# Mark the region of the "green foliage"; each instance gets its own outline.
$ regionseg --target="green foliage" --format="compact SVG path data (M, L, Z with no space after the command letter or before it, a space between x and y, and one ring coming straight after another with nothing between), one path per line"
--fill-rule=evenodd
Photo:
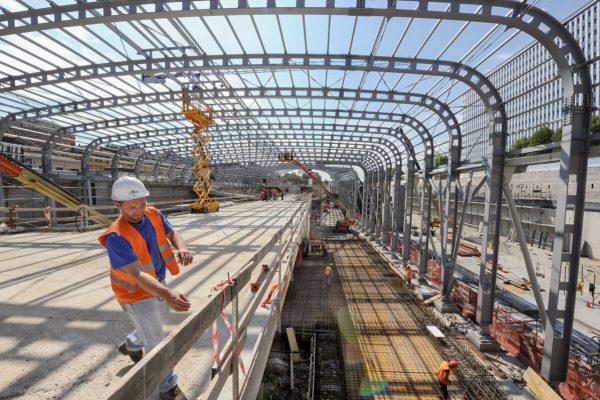
M552 142L554 131L548 127L544 126L544 127L538 129L530 138L529 147L540 145Z
M441 165L446 165L448 162L448 156L444 154L439 154L441 155L437 155L434 159L434 166L437 167Z
M552 136L552 142L560 142L562 139L562 128L560 128L555 131L554 132Z
M530 139L526 137L522 138L521 138L514 142L512 146L510 147L510 151L520 150L521 149L525 148L530 147Z
M595 114L592 118L591 125L591 134L600 133L600 116L596 115Z

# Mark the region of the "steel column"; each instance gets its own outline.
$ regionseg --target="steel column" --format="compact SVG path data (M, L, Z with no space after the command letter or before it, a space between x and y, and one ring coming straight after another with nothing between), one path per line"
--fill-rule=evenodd
M377 186L379 173L378 170L373 170L372 186L370 206L370 217L369 236L369 240L373 240L375 236L376 219L377 199L377 194L378 190Z
M504 172L504 158L506 143L506 131L502 132L492 132L488 141L488 152L486 172L486 187L481 252L479 288L477 306L477 321L479 325L479 332L481 337L490 338L489 329L493 318L498 260L499 240L501 221L503 176ZM488 271L487 264L491 261L491 270Z
M409 158L407 165L405 192L405 201L403 233L403 241L402 256L403 264L407 265L410 260L411 230L412 220L412 210L414 190L414 177L415 173L414 168L414 161Z
M385 168L381 167L378 172L378 188L377 192L376 213L375 240L379 242L381 241L382 231L382 221L384 201L384 190L385 174L384 169Z
M403 217L400 213L401 207L401 170L400 163L398 163L395 169L394 184L393 207L393 214L392 241L391 246L392 258L397 258L396 253L399 236L399 232Z
M363 186L363 201L362 206L361 225L361 229L364 233L368 231L369 213L369 202L371 190L371 173L370 171L365 174L365 180Z
M383 207L383 218L382 229L383 233L382 237L383 245L386 246L390 243L391 214L391 206L390 201L391 199L390 192L392 169L388 167L385 171L384 191L384 198L382 203Z

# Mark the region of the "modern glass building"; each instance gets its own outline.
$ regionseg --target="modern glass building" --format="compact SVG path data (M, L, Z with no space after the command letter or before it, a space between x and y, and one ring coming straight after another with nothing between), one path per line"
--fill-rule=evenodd
M506 106L509 118L508 131L508 149L518 139L529 136L540 127L547 126L554 129L562 127L562 87L555 64L546 50L539 43L534 42L493 70L488 76L493 84L498 88ZM572 33L579 43L590 62L590 68L594 89L592 103L597 114L600 103L600 1L595 0L565 20L564 24ZM483 106L475 92L469 89L463 96L464 105L462 130L464 135L463 140L463 159L476 160L486 155L487 118L482 112Z

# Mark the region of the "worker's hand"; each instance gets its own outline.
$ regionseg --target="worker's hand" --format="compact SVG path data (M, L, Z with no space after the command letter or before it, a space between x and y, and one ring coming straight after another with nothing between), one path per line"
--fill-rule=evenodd
M186 248L187 249L182 249L178 250L177 255L177 259L179 263L183 266L186 266L192 263L193 259L193 256L191 252Z
M176 291L171 290L169 294L168 298L165 299L170 307L175 311L181 312L188 311L191 305L190 301L183 294Z

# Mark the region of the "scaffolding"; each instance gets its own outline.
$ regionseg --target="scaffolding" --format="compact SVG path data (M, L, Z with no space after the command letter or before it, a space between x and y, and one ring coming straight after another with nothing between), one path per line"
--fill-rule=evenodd
M192 212L206 213L219 211L219 204L215 199L210 197L213 186L211 180L211 171L209 164L211 154L207 146L210 139L207 127L214 124L212 116L213 110L205 106L202 102L197 99L191 99L185 92L183 95L183 113L186 119L192 123L195 129L189 134L194 144L192 151L192 156L195 162L192 172L198 179L192 188L198 197L191 206Z

